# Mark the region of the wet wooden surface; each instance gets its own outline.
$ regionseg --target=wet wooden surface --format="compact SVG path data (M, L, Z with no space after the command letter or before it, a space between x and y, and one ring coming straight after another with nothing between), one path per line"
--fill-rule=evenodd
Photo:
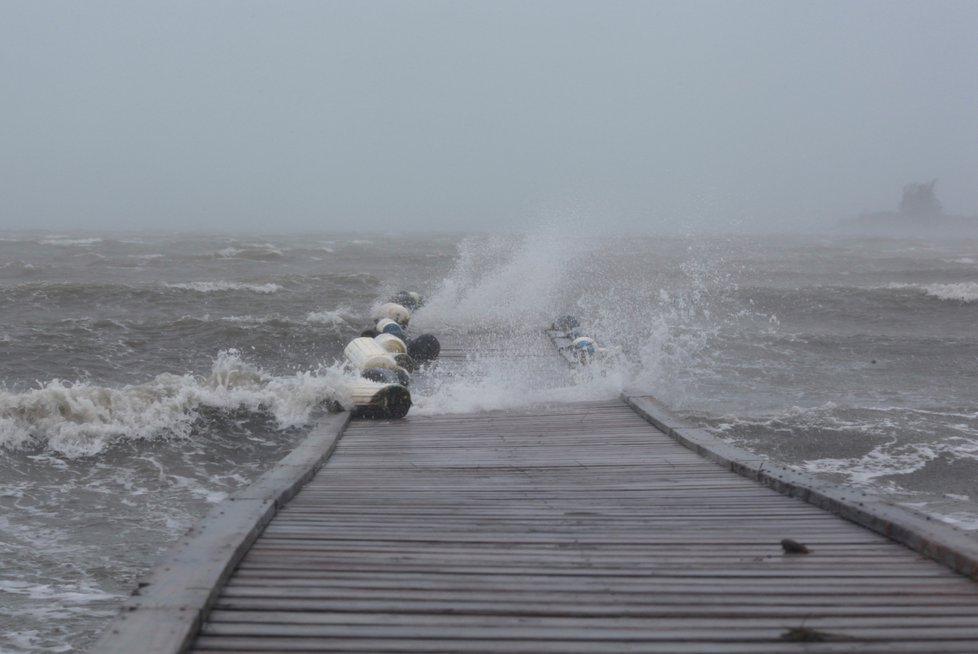
M978 652L978 588L973 582L870 531L734 474L688 450L643 420L619 399L521 411L408 418L400 422L352 422L326 466L276 516L252 546L220 594L192 652L654 652L737 653L796 652ZM785 555L780 544L785 537L808 545L810 555Z

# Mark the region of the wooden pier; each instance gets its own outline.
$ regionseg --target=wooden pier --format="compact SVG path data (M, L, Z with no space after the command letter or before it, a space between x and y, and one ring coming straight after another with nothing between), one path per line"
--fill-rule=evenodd
M697 430L668 424L672 418L648 398L631 397L526 410L357 422L336 418L313 434L313 443L224 507L169 553L91 652L189 652L690 653L978 653L978 587L973 580L978 549L969 537L897 508L772 467ZM784 553L783 538L807 545L809 554ZM917 552L852 520L917 547Z

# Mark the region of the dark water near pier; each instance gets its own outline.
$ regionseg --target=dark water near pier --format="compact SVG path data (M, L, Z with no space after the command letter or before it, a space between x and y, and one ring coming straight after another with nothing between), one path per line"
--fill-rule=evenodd
M416 389L414 414L477 410L615 397L624 387L640 387L726 438L800 469L870 490L970 530L978 528L978 243L785 237L776 238L576 237L557 229L520 236L229 235L0 233L0 348L0 556L0 652L84 651L155 556L213 504L245 485L287 452L331 400L342 400L352 378L338 363L344 345L368 323L371 305L398 289L418 289L430 299L411 324L418 331L491 333L496 342L547 325L557 314L575 313L609 351L589 373L533 379L506 353L473 352L473 361Z

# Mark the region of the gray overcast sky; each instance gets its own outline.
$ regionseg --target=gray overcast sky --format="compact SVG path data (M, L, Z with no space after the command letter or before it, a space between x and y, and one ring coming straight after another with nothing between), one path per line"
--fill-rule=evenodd
M571 1L255 2L244 0L177 2L0 0L0 228L97 229L239 229L277 231L316 229L508 229L561 216L622 229L696 227L801 228L871 209L894 208L903 183L939 178L938 193L949 212L978 214L978 1L657 2Z

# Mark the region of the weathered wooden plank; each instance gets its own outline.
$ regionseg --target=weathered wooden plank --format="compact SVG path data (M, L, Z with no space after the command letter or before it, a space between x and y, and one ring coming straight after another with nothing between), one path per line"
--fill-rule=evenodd
M447 416L411 416L403 421L352 424L329 464L284 508L242 559L232 580L224 586L194 651L549 652L752 652L978 652L978 586L900 546L809 505L771 492L753 482L676 445L672 435L658 432L620 402L602 401L526 411ZM781 639L787 629L804 626L835 633L831 642L795 643ZM787 536L809 544L811 555L785 556L780 541ZM761 465L758 459L738 452L735 466ZM863 493L845 493L849 501L866 503Z
M351 538L337 538L332 533L313 533L306 537L296 539L280 535L266 535L260 547L273 549L290 549L295 542L301 547L315 547L323 551L387 552L418 551L451 553L458 551L510 551L539 556L565 551L567 547L562 543L525 544L482 542L461 544L449 538L432 538L432 534L428 534L429 540L411 543L399 539L395 540L370 539L368 534L353 534ZM692 537L685 543L679 538L673 540L634 544L613 541L599 550L603 553L648 556L652 554L667 557L675 554L676 545L682 545L688 555L703 558L727 558L748 557L769 559L773 557L788 559L795 564L797 556L783 553L773 540L717 541L693 542ZM836 560L840 556L854 557L862 560L870 557L890 560L886 548L877 543L870 544L832 543L820 539L817 554L819 560ZM796 563L803 566L816 559L812 557ZM575 548L586 551L585 547Z
M701 544L712 544L720 550L727 544L741 543L756 545L755 556L765 556L780 552L779 540L770 539L763 542L744 533L739 541L736 534L730 534L731 538L714 537L693 533L684 534L679 532L667 535L645 534L639 532L585 535L571 531L536 530L522 533L514 531L476 533L461 530L424 533L416 530L405 529L397 531L386 529L349 528L344 535L330 532L324 536L331 540L362 541L366 539L402 542L409 545L415 543L451 543L462 544L499 543L522 545L578 546L582 549L604 545L611 547L616 545L649 546L663 543L696 545ZM258 547L273 546L315 547L312 532L278 530ZM785 559L798 563L804 561L808 566L825 559L833 550L824 547L816 552L818 556L803 558L792 556ZM901 560L912 561L923 559L918 555L907 555ZM784 530L784 536L797 535L797 530ZM810 541L812 549L821 541ZM727 556L724 552L716 551L716 555ZM311 535L307 538L301 537L302 532ZM680 556L686 556L681 552L675 552ZM887 562L894 563L891 557Z
M978 596L978 588L969 583L949 583L943 578L894 579L883 577L861 578L854 580L843 577L826 577L808 581L804 584L788 583L778 578L759 578L746 585L738 578L699 578L652 576L615 576L580 578L539 575L501 576L440 573L421 574L401 573L321 573L314 571L269 571L240 568L227 586L272 585L287 587L352 588L437 589L470 590L474 587L489 589L509 589L515 592L551 589L579 589L583 592L623 589L651 592L684 592L691 595L733 591L744 594L769 593L773 590L790 594L842 592L860 594L884 593L901 595L924 594L929 597L944 594Z
M431 573L446 572L487 575L520 575L537 572L544 568L539 562L513 563L505 565L482 565L429 562L393 561L382 559L366 561L342 561L319 557L291 557L287 560L280 560L273 557L256 562L245 558L240 566L259 567L267 570L292 568L299 566L315 571L359 571ZM778 577L795 579L799 584L810 578L823 578L827 576L855 579L878 577L884 572L891 578L914 577L955 579L953 574L921 568L910 570L895 568L884 570L866 570L852 569L841 571L831 566L809 569L778 570L774 569L754 569L748 570L720 569L716 566L682 567L682 576L694 578L740 578L747 583L758 577ZM607 564L597 565L583 561L578 563L556 564L545 566L548 575L561 576L603 576L611 574L675 574L676 565L657 566L653 563L644 566Z
M483 640L432 639L426 640L392 639L370 639L274 638L212 637L204 636L197 641L195 651L252 652L282 653L287 652L348 652L468 654L736 654L863 654L942 654L961 653L974 654L974 640L909 641L861 642L850 641L805 643L789 642L755 642L743 643L694 641L646 642L615 641L585 642L570 640L529 641L497 640L491 643Z
M585 597L593 593L624 592L638 593L681 594L688 598L704 594L708 598L718 593L745 595L858 595L919 597L925 600L941 596L975 596L975 592L959 587L938 585L931 580L901 583L876 579L844 582L840 580L814 580L802 584L766 579L750 584L722 580L709 586L692 584L683 579L670 583L625 584L621 583L589 583L576 580L572 583L556 583L551 581L521 582L508 578L504 583L479 581L479 592L497 593L554 592L576 592ZM296 589L311 587L325 593L341 592L345 589L378 589L394 592L437 590L467 592L472 590L471 583L428 582L424 579L414 582L401 579L384 581L368 578L353 580L335 580L312 576L306 577L268 577L256 578L238 574L236 579L228 583L227 588L267 588L272 587Z
M610 633L606 630L566 625L558 627L507 625L504 630L478 625L428 625L415 623L404 625L373 624L369 625L334 624L208 623L201 632L206 636L238 636L310 638L364 638L490 640L502 638L513 640L549 640L564 639L582 642L597 641L669 642L700 641L745 642L776 641L785 630L784 625L760 625L751 621L742 621L735 626L727 625L715 627L703 622L688 627L654 624L646 626L619 626ZM942 624L931 627L909 626L894 624L872 627L852 624L845 629L846 641L933 640L958 640L978 638L978 625L952 625Z
M743 608L768 606L849 607L939 606L961 604L962 596L934 596L923 602L920 597L893 593L853 594L835 591L827 593L783 593L778 589L771 589L766 593L743 593L733 588L721 595L706 593L688 593L682 590L607 590L590 592L574 589L558 590L524 590L518 593L521 603L547 603L552 609L562 605L595 607L609 605L634 607L683 605L694 599L697 606L734 606ZM332 601L346 600L363 601L374 599L385 602L453 602L459 610L471 604L504 602L516 595L511 589L426 590L416 589L366 588L251 586L231 585L224 588L221 597L230 600L246 598L255 599L321 600ZM972 606L970 614L978 618L978 608Z
M517 599L505 601L473 601L460 604L454 601L398 600L314 599L222 597L215 604L215 609L331 612L426 613L522 616L589 617L703 617L724 616L730 618L779 617L804 619L816 615L824 617L866 617L868 622L879 616L969 616L978 620L978 612L965 601L931 606L925 603L858 605L841 606L831 603L814 606L801 604L741 605L734 603L706 604L699 602L674 602L657 604L590 604L566 603L551 605L535 602L523 603Z
M599 630L626 628L738 629L748 627L783 627L785 620L779 617L762 617L752 618L715 616L682 618L669 616L648 618L605 617L577 618L546 616L520 616L464 614L416 613L411 614L389 613L237 611L218 610L211 613L209 623L233 624L237 623L286 625L291 624L336 625L419 625L444 627L473 626L495 629L504 629L510 626ZM963 627L978 628L973 616L875 616L872 622L873 628L896 627ZM814 629L841 629L864 626L867 621L861 617L836 616L831 618L813 617L806 620L806 625Z
M691 566L724 565L737 562L750 568L801 570L827 569L844 571L850 567L871 568L880 571L892 569L901 570L917 567L930 571L925 559L911 559L896 561L877 556L822 556L816 559L771 553L765 554L730 554L723 552L682 554L660 548L656 551L616 551L598 547L573 547L573 543L544 550L511 547L506 543L498 543L494 546L485 546L457 548L438 546L437 541L430 547L416 547L400 550L395 547L381 548L353 548L338 546L328 547L322 546L322 541L310 539L290 547L286 546L273 547L266 545L252 549L253 561L263 557L284 557L310 559L311 555L320 554L337 560L359 557L390 560L395 554L399 560L449 562L454 560L485 563L507 561L559 563L569 561L576 563L585 560L594 563L634 563L642 566L654 556L655 564L649 563L650 568L687 563Z

